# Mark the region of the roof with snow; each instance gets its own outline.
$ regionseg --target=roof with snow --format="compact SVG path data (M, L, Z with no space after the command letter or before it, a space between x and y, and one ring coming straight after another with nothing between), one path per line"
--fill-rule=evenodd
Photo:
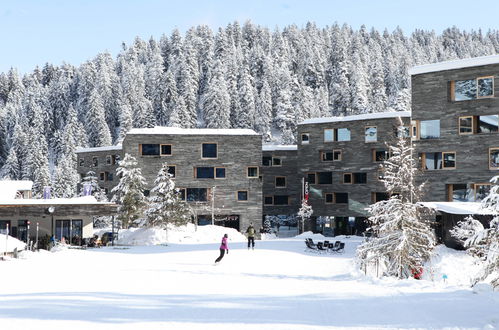
M302 121L299 125L325 123L342 122L377 119L389 118L406 117L411 117L411 111L399 111L397 112L393 111L391 112L370 113L368 114L355 115L340 117L331 117L313 118Z
M155 135L260 135L253 130L249 129L216 129L198 128L190 129L174 127L167 127L157 126L153 128L134 128L129 131L126 135L148 135L146 134Z
M77 148L75 152L77 153L90 152L105 151L109 151L122 150L122 146L120 143L119 145L111 146L98 147L86 148Z
M463 68L479 66L494 64L499 64L499 55L493 55L489 56L486 56L455 60L435 63L418 66L413 67L409 69L409 74L412 75L434 72L450 70Z
M435 210L451 214L470 215L490 215L495 214L490 210L486 209L482 209L482 204L478 202L420 202L419 204Z
M262 147L262 151L296 151L297 149L297 145L272 145L268 144L270 145L263 145Z
M31 191L33 185L33 181L24 181L2 180L0 183L0 203L5 200L14 200L18 191Z
M4 206L9 205L15 206L17 205L21 206L34 205L115 205L115 203L109 202L99 202L92 196L82 196L84 197L66 198L40 199L18 199L0 200L0 205Z

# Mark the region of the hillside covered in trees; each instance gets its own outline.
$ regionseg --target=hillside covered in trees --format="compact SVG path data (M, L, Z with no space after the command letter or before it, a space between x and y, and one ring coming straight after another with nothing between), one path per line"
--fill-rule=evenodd
M242 26L236 22L214 32L207 26L193 27L183 34L176 30L158 40L142 40L138 38L130 45L124 45L115 59L109 53L101 53L78 67L67 64L56 66L49 63L22 76L14 69L0 74L0 178L34 180L34 194L39 196L44 185L52 185L55 197L73 197L77 181L75 150L77 146L104 146L118 143L130 128L163 125L186 127L230 128L251 128L262 134L267 143L293 143L297 123L310 117L339 116L372 112L409 110L410 104L410 78L407 72L411 66L453 59L496 54L499 50L499 31L461 31L456 28L447 29L440 35L430 31L416 30L408 37L399 28L392 32L362 29L354 30L348 25L319 28L311 22L302 28L293 25L273 30L247 22Z

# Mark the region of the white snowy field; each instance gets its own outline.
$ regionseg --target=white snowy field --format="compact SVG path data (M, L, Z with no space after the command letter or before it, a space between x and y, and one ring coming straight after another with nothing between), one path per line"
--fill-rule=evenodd
M340 328L373 329L404 328L434 329L447 328L478 329L499 327L499 292L469 289L469 273L472 269L471 259L461 252L439 248L440 255L434 262L434 280L415 280L371 279L356 271L353 262L356 245L360 242L360 238L341 238L346 244L345 254L320 255L304 252L303 238L292 238L257 241L255 250L247 250L243 235L229 231L229 252L218 266L214 266L214 260L218 255L219 239L214 239L215 234L205 236L207 242L190 235L171 234L171 240L184 242L152 246L110 247L84 250L60 249L56 252L24 253L23 258L0 261L0 329L174 329L335 329ZM449 276L445 284L440 275L443 271Z

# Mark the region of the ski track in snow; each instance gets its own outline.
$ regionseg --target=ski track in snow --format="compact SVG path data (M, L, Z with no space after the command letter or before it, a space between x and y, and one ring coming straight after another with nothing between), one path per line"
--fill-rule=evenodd
M382 279L372 279L355 270L353 259L359 238L344 239L347 245L345 254L321 255L304 252L305 246L302 239L289 239L257 241L255 250L247 250L245 242L229 242L230 251L216 268L213 263L218 254L219 243L177 244L150 246L136 246L125 249L106 248L82 250L64 250L54 253L44 252L28 254L27 258L0 262L0 283L11 283L0 287L0 328L9 330L24 329L54 329L61 326L73 329L316 329L358 328L367 329L392 328L493 328L498 326L499 292L474 293L468 286L427 281Z

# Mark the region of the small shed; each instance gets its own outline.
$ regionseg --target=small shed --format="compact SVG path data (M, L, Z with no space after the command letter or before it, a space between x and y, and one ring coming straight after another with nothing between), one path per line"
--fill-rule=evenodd
M470 215L483 224L487 229L493 217L493 212L482 208L482 204L478 202L421 202L422 205L436 211L436 220L437 224L436 229L436 236L448 247L456 249L463 249L462 243L450 235L450 231L456 226L458 222L463 220Z

